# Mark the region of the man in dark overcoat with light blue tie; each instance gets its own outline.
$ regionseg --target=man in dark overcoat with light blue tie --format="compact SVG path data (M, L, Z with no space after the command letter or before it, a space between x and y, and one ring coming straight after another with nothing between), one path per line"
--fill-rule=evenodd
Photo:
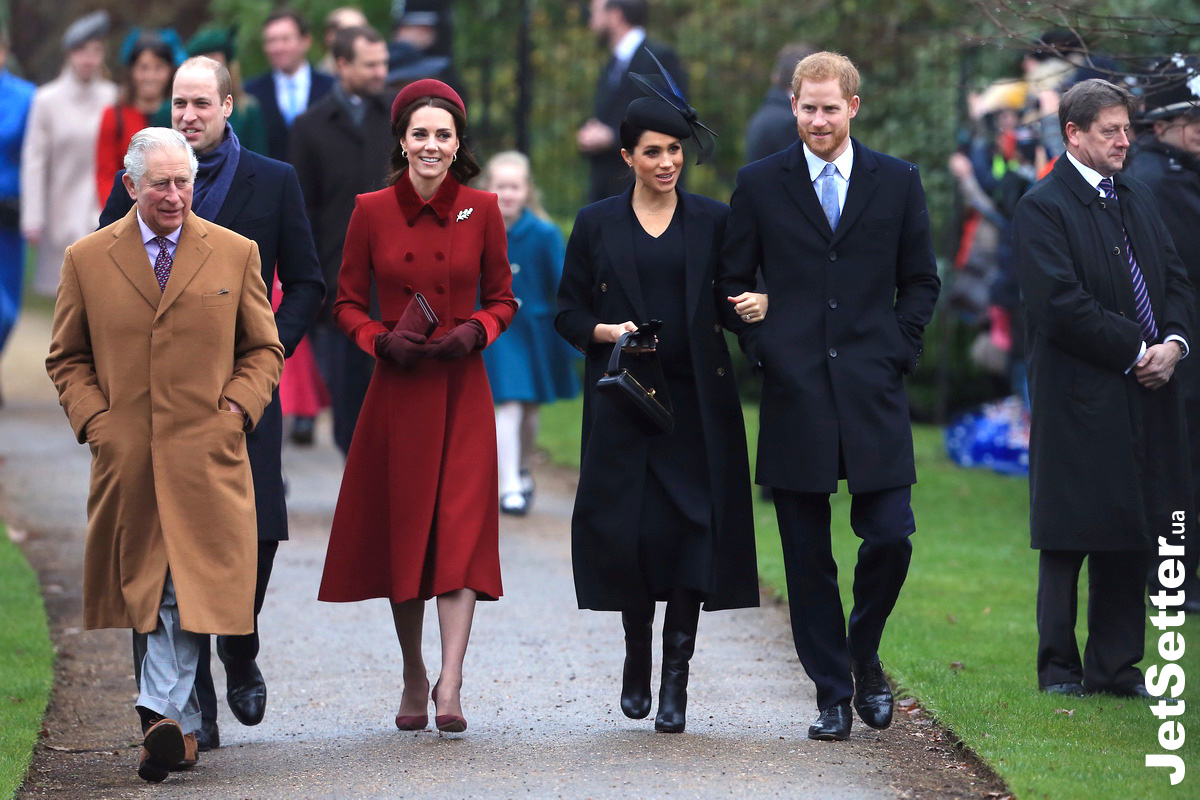
M756 482L772 487L785 559L793 635L799 659L816 685L819 717L807 734L817 740L844 740L850 735L852 698L859 717L873 728L886 728L892 720L892 697L878 653L884 626L906 577L915 525L909 492L916 479L904 374L914 371L940 289L922 184L915 166L867 148L849 137L850 120L859 111L858 71L845 56L827 52L810 55L798 64L791 85L800 141L781 152L741 169L734 192L716 291L747 356L764 370ZM852 495L851 525L861 542L854 574L854 608L846 627L831 548L829 496L842 478ZM770 309L761 324L738 318L727 299L754 289L759 268L769 293Z
M1146 184L1120 174L1128 151L1133 98L1126 89L1096 78L1076 84L1062 98L1058 119L1067 150L1050 173L1019 201L1014 218L1015 265L1026 316L1032 415L1030 462L1032 547L1039 550L1037 676L1042 691L1072 696L1098 692L1137 697L1149 695L1137 663L1142 659L1147 618L1145 595L1147 560L1159 537L1169 536L1174 511L1190 516L1190 473L1182 390L1173 370L1187 353L1194 291ZM1085 557L1088 561L1088 640L1082 661L1075 639L1077 580Z

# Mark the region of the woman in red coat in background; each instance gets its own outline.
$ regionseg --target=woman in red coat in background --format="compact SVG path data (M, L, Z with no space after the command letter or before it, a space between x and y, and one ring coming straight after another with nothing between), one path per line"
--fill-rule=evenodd
M460 701L463 665L476 599L495 600L502 594L498 552L498 490L496 440L491 395L480 350L504 331L516 311L506 253L505 227L494 195L464 185L480 169L461 141L465 131L465 108L457 93L440 81L428 79L409 84L396 98L391 113L397 144L391 159L393 174L389 188L359 196L348 227L333 313L338 326L378 360L349 450L318 599L336 602L389 598L404 662L404 689L395 725L402 730L421 730L428 724L429 683L421 650L424 600L437 597L443 664L433 695L437 729L454 733L466 729ZM427 341L422 324L412 324L416 293L424 295L439 321ZM373 279L383 321L368 316Z

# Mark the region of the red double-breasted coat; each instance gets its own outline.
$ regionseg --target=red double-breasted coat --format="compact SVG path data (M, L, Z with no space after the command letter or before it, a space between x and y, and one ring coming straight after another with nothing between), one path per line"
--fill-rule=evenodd
M498 553L498 491L496 445L492 399L481 354L477 351L457 361L421 360L409 371L384 360L377 362L349 451L332 528L319 596L324 601L353 601L383 596L395 602L428 598L468 587L484 599L497 599L502 592ZM421 200L405 173L393 187L359 196L347 231L333 312L337 323L363 350L374 355L374 337L387 326L369 315L371 282L375 284L382 320L398 320L417 291L425 296L441 321L433 339L471 318L483 325L488 345L506 329L516 310L506 252L506 236L495 195L465 187L448 175L429 203Z

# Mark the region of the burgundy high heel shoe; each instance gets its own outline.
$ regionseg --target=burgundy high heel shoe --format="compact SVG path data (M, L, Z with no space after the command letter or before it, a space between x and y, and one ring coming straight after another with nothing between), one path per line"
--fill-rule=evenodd
M418 731L425 730L428 726L428 714L408 715L402 715L398 713L395 718L395 723L397 728L402 731Z
M395 723L397 728L402 731L418 731L425 730L428 726L428 714L412 715L403 715L397 714L395 718Z
M435 715L435 724L437 729L442 732L449 733L459 733L467 730L467 723L464 717L451 714ZM435 684L432 693L432 699L436 707L437 701L437 692L438 684Z

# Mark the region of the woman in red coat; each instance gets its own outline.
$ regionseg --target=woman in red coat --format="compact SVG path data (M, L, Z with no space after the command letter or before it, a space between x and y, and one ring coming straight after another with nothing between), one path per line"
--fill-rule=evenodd
M168 30L141 34L134 30L123 45L122 59L126 72L117 103L104 110L97 140L95 177L100 207L104 207L112 189L115 175L124 168L123 160L133 135L150 124L150 118L163 107L170 95L173 75L178 62L174 49L179 39L173 30Z
M410 84L396 98L391 112L397 144L390 161L394 170L389 188L359 196L348 227L333 313L338 326L378 360L349 449L318 599L339 602L388 597L404 662L404 689L395 725L403 731L426 727L430 688L421 649L424 601L436 596L442 640L442 667L433 695L438 730L454 732L466 730L460 702L462 670L476 599L495 600L502 594L498 554L498 489L496 443L491 394L480 350L503 332L515 313L504 226L495 195L465 186L480 169L461 141L465 131L465 108L459 96L443 82L427 79ZM436 328L427 336L415 295L424 295L437 318ZM384 322L370 318L372 283Z

